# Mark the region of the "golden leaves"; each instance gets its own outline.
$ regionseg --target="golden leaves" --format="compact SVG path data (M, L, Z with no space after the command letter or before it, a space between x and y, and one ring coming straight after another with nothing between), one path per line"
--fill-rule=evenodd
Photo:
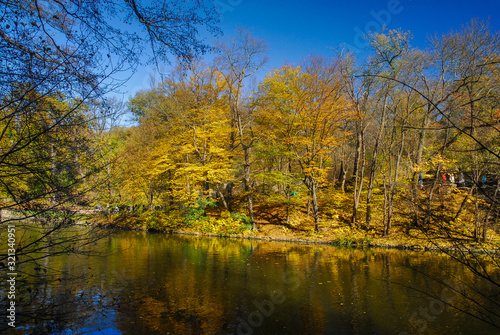
M306 175L314 175L322 179L332 149L339 145L344 135L342 124L353 117L352 110L341 92L339 83L334 73L325 76L326 71L306 71L299 67L286 66L274 71L264 79L263 84L259 86L259 90L255 103L258 108L256 114L256 120L260 126L260 130L264 132L263 140L274 146L277 144L286 146L277 155L292 151L294 158L298 161Z

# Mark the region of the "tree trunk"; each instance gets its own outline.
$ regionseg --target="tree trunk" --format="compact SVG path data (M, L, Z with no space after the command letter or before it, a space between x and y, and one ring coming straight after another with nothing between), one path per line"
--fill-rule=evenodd
M220 188L219 184L216 184L215 187L217 194L218 197L220 197L224 207L228 212L229 210L228 204Z
M427 225L432 212L432 203L433 199L434 191L438 182L441 168L441 165L439 164L436 171L434 178L433 183L429 192L429 195L427 201L427 206L424 218L422 224L422 225L425 229Z
M464 198L458 211L453 220L457 220L465 207L466 204L468 199L470 196L474 191L475 185L472 185L472 186L468 193Z
M233 196L233 185L234 185L232 181L231 181L227 183L225 187L227 195L226 200L227 206L227 210L230 212L232 212Z
M312 205L313 213L315 224L315 231L318 232L319 232L319 214L317 198L316 186L314 182L313 181L313 185L311 193L312 193Z
M474 239L477 241L481 240L480 239L480 232L479 213L478 198L479 188L476 188L476 192L474 200L475 207L474 220Z
M287 201L286 214L286 224L289 225L290 223L290 199L291 193L290 195L291 189L290 184L288 180L289 177L290 179L291 173L291 159L292 158L288 157L287 172L287 177L286 196Z
M355 171L355 182L353 196L354 200L353 204L353 208L351 220L351 227L355 226L357 218L357 213L359 205L362 188L363 187L364 175L365 158L364 156L365 152L364 135L364 129L362 126L358 133L357 138L357 145L355 161L354 169ZM359 180L359 185L357 184Z
M286 225L289 225L290 223L290 189L288 186L286 189L286 197L287 201L286 208Z
M341 192L344 193L345 193L345 185L347 173L347 166L344 152L344 148L342 148L341 164L340 168L339 179L341 186Z
M250 158L251 154L251 147L247 146L243 146L244 152L244 186L247 197L247 203L248 207L249 217L252 223L252 230L257 229L254 219L253 202L253 192L250 178L251 174Z
M397 184L399 179L399 171L402 155L403 154L405 137L403 131L401 131L401 143L396 162L396 164L394 172L394 178L392 184L393 185L390 185L391 190L390 194L388 214L388 225L389 229L392 225L392 222L394 206L394 200L397 188Z
M366 203L367 207L366 212L366 229L368 230L370 229L371 221L371 211L372 207L371 205L372 197L372 193L375 176L376 162L376 156L377 156L376 152L374 152L374 156L371 165L371 169L369 178L369 182L367 192L367 196Z
M53 142L52 140L50 145L51 161L51 177L53 184L57 179L57 174L56 155L56 150ZM55 190L56 190L58 186L54 185L54 190L52 190L52 202L53 204L57 204L57 199Z
M319 214L317 198L317 184L314 178L315 177L309 176L306 180L306 185L309 189L311 193L310 205L311 204L312 205L312 209L315 225L315 231L319 233Z
M384 173L383 177L384 195L383 214L383 235L384 237L389 235L390 233L390 227L388 224L387 216L388 198L388 186L386 182L386 176Z
M371 207L372 193L376 172L378 152L380 141L381 141L385 126L386 113L387 107L387 98L386 96L384 104L382 115L382 119L379 131L377 135L376 141L374 147L372 160L370 168L369 184L368 184L366 204L367 204L366 221L366 228L370 230L371 218Z

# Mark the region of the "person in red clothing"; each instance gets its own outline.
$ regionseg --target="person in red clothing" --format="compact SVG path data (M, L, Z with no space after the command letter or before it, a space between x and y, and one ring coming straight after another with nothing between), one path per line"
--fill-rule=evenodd
M446 183L447 181L446 173L443 173L442 175L443 183Z

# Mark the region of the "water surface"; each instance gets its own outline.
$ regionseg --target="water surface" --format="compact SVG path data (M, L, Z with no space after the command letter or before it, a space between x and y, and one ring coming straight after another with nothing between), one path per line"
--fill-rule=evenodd
M470 284L486 293L491 289L486 284L476 279L462 266L446 256L433 253L375 250L344 249L331 246L313 246L271 242L191 237L135 232L119 232L99 242L97 248L105 253L99 256L60 256L46 259L44 266L60 270L59 280L35 283L19 289L26 299L34 296L31 306L50 315L49 320L26 321L13 333L40 332L76 334L401 334L499 334L498 330L447 306L447 303L464 308L472 308L452 288L464 289ZM450 288L434 280L445 281Z

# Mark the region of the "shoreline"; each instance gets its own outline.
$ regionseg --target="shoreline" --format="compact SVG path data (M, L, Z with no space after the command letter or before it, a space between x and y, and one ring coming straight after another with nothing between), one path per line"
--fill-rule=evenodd
M224 234L208 233L196 231L170 230L162 230L123 226L112 223L107 223L99 222L95 217L91 220L87 221L74 220L68 225L81 226L93 226L101 229L131 231L139 231L149 233L155 233L169 235L190 236L212 238L221 238L237 240L246 240L266 242L288 243L300 245L321 245L357 249L368 249L391 250L412 251L429 252L447 254L464 253L474 255L487 255L492 257L496 257L500 256L500 250L484 249L453 248L433 246L426 246L411 244L397 244L370 242L366 243L354 239L347 242L341 242L334 240L319 239L292 237L264 236L237 234L228 235ZM14 211L9 211L3 210L2 219L26 220L35 221L34 217L25 218L18 215L13 215Z
M289 237L289 238L270 236L232 235L209 233L188 231L176 230L162 230L138 228L130 228L118 226L111 223L106 224L98 223L91 224L104 229L130 231L138 231L147 233L184 236L191 236L198 237L256 241L265 242L270 242L287 243L299 245L321 245L357 249L401 250L402 251L428 252L439 253L448 255L458 253L464 253L478 255L487 255L496 257L500 256L500 250L484 249L468 249L448 248L433 246L408 245L404 244L388 244L369 242L371 243L358 243L358 241L353 241L348 244L339 242L332 240L327 240L313 239Z

